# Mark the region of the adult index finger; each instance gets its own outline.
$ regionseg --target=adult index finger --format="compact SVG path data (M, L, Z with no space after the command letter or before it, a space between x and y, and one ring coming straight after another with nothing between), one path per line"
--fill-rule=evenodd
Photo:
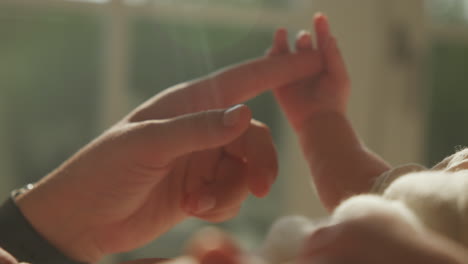
M250 61L237 65L226 68L214 73L201 81L198 84L188 88L190 94L204 103L198 107L209 107L209 109L229 106L244 102L256 96L265 91L283 86L290 83L298 81L317 74L322 70L321 65L321 61L318 52L311 51L304 54L289 54L272 58L263 58Z
M262 58L249 61L220 70L204 78L199 79L192 82L181 84L166 90L147 102L139 108L130 116L129 120L134 122L155 119L170 118L184 114L228 107L251 99L263 92L305 79L318 74L322 71L322 63L320 55L317 51L312 50L298 54L288 54L267 58Z

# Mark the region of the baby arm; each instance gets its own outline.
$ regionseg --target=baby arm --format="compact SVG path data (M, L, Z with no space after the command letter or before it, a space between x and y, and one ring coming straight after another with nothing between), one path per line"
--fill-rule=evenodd
M310 118L299 137L307 160L319 195L326 208L331 211L343 200L353 195L369 192L373 185L374 179L382 173L389 169L389 166L375 154L368 150L360 142L347 118L342 114L330 112L318 113Z
M318 50L323 61L323 69L321 74L317 77L276 89L275 96L285 112L288 119L298 135L304 153L307 160L319 195L326 208L331 211L343 200L351 195L369 192L376 177L390 168L388 164L365 147L360 141L346 115L346 111L350 88L350 82L346 68L335 38L331 35L327 18L320 14L315 17L315 29L317 36L317 49L313 46L310 34L304 32L299 35L296 42L296 49L298 53ZM276 34L273 47L269 53L270 57L290 53L286 30L279 30Z

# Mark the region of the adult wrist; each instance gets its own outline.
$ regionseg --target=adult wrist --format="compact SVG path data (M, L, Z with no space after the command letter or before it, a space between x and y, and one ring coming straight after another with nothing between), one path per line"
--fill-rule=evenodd
M14 202L24 217L41 237L65 256L71 260L81 263L92 263L98 261L102 256L101 252L92 247L92 243L86 234L88 233L83 227L79 225L80 219L73 214L75 207L71 202L74 200L64 194L64 190L56 188L47 183L40 184L29 190L21 193L14 198Z
M40 264L44 263L51 264L80 264L80 262L73 260L63 254L55 247L48 242L44 237L39 234L27 220L16 205L13 196L12 196L0 206L0 245L22 263L25 261L31 263Z

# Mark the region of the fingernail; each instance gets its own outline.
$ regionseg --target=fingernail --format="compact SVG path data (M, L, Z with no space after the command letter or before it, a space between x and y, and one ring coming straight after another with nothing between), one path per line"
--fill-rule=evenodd
M237 105L225 111L224 114L223 121L225 126L228 127L232 127L236 125L239 120L240 119L243 106L244 105Z
M216 202L215 198L210 195L203 195L198 199L197 204L195 209L194 207L194 211L196 214L200 214L208 211L214 208L216 204Z
M302 30L298 33L297 37L300 39L306 36L311 36L311 33L308 31L306 30Z

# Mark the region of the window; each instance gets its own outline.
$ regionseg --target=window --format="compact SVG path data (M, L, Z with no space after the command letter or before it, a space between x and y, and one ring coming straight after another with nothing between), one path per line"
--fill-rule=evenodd
M417 9L422 11L420 1L388 0L354 2L337 0L64 0L1 0L0 5L0 153L0 194L5 195L14 187L38 180L131 109L149 97L174 84L201 76L217 68L262 55L270 43L274 28L280 25L296 29L308 26L311 14L319 8L330 13L332 25L341 39L354 84L351 114L354 123L365 141L372 140L371 147L388 150L385 157L397 160L409 152L418 154L419 146L409 139L403 146L411 151L394 150L394 145L402 145L395 128L407 124L417 127L424 122L411 116L404 122L394 114L394 105L405 105L411 99L403 86L412 84L413 65L396 65L390 58L387 36L388 26L395 22L407 25L420 20L410 15ZM432 163L453 151L453 145L465 144L468 128L459 122L461 113L468 113L463 98L467 98L463 88L468 85L466 66L468 47L466 26L468 5L466 0L425 0L430 21L428 25L431 43L429 81L432 91L430 116L428 127L427 160ZM233 232L245 245L257 245L271 222L285 207L284 193L294 197L289 202L306 204L300 209L313 207L318 201L302 202L310 189L302 182L287 183L281 176L280 181L274 187L273 194L263 200L251 199L237 218L221 225ZM146 247L131 253L117 256L114 262L143 257L170 257L178 255L184 240L202 223L194 220L186 222ZM281 142L286 130L280 120L281 114L268 93L249 102L256 117L270 125L276 142ZM288 157L288 168L300 168L289 174L308 173L299 154ZM289 143L277 146L280 153L299 153L297 146ZM415 129L414 138L420 139L422 134ZM413 34L421 28L415 26L408 34ZM374 109L385 109L384 117ZM286 135L288 140L294 140L292 135ZM391 89L398 84L402 89ZM408 132L412 126L401 130Z
M468 1L464 0L426 0L428 13L429 13L430 19L436 23L455 24L461 23L465 24L468 23Z
M132 57L130 73L130 94L133 99L132 105L136 105L162 90L176 83L202 76L222 67L263 54L271 41L273 27L256 27L231 24L216 24L208 22L176 22L145 17L135 17L130 24L132 35L130 58ZM265 200L250 199L246 204L237 218L221 225L224 229L231 230L245 244L253 245L261 239L266 232L272 220L279 212L277 205L280 203L281 189L276 187L274 194ZM169 257L177 255L188 235L199 227L207 224L200 221L192 220L184 223L144 248L124 256L130 260L143 255ZM275 107L271 95L266 94L252 100L249 104L257 118L268 124L271 128L275 138L279 139L279 110Z
M468 94L465 88L468 86L468 1L460 0L442 1L433 0L427 1L429 18L432 27L431 34L431 50L429 59L430 65L428 72L429 80L428 84L431 85L430 110L429 114L426 159L430 165L455 152L454 146L463 147L468 146L468 125L463 121L468 112L466 101Z
M198 1L195 6L192 1L105 1L101 0L73 1L46 1L25 0L0 2L0 58L0 87L2 131L0 135L1 150L0 156L9 169L1 172L10 176L1 193L4 197L13 187L38 180L117 120L130 109L162 90L175 84L202 76L221 67L262 55L270 44L278 10L289 6L288 1L281 0L255 1ZM279 182L270 197L264 200L251 199L238 218L221 225L235 232L244 243L253 244L262 238L271 221L279 213L278 206L282 190ZM193 220L182 224L147 247L115 258L120 260L148 257L172 257L177 255L187 237L203 223ZM265 94L249 103L256 117L271 126L275 138L280 137L279 122L279 110L274 106L271 95ZM237 17L240 9L249 10L246 17Z
M1 139L2 150L5 156L9 157L12 179L16 179L15 185L35 181L55 167L64 159L96 135L97 119L96 120L97 105L100 95L100 57L101 35L100 18L92 14L86 14L78 12L54 9L33 9L11 6L0 8L0 34L3 38L0 42L0 98L2 98L2 132L5 138ZM6 194L8 190L3 190L2 195Z

